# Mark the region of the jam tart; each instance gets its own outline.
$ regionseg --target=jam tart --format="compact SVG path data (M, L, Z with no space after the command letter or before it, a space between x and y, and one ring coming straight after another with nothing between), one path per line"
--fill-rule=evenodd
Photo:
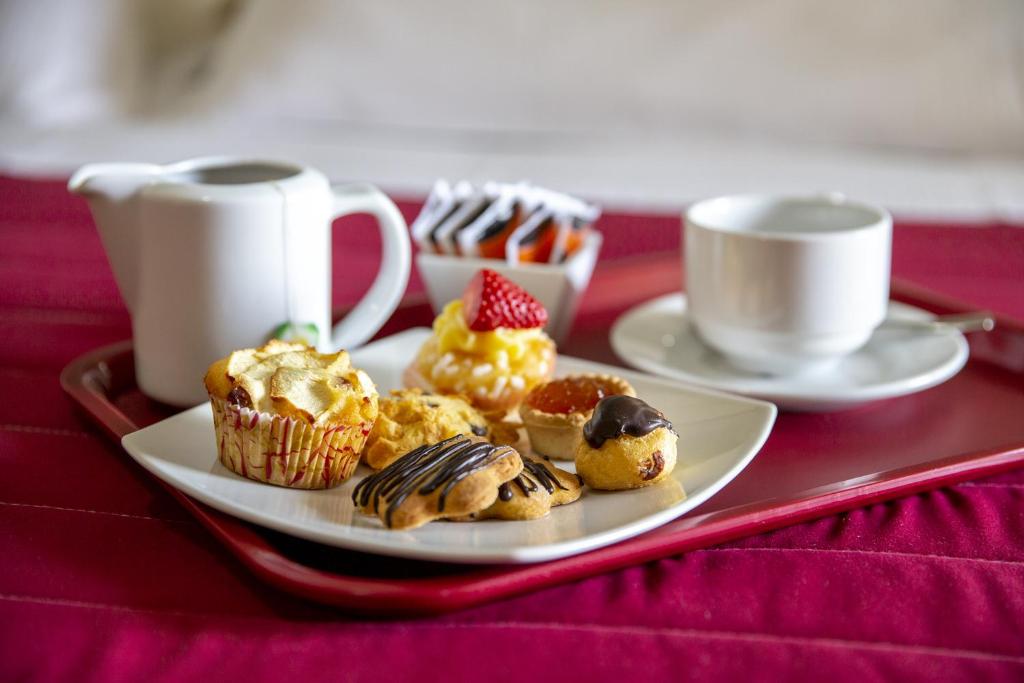
M553 380L537 386L528 394L519 408L519 414L528 434L533 452L544 457L560 460L572 460L577 444L582 437L583 426L590 418L594 408L603 397L614 395L636 396L635 389L625 380L614 375L588 373L571 375Z

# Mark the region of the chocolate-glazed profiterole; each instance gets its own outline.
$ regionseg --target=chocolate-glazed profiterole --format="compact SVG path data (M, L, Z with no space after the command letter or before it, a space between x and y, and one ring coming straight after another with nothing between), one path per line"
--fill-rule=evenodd
M377 514L387 527L402 529L415 527L440 517L469 515L490 506L497 497L499 486L517 476L522 470L522 461L515 449L472 440L461 434L437 443L422 446L401 457L379 472L363 479L353 491L352 499L365 514Z
M670 475L676 464L676 446L677 436L672 425L664 415L639 399L622 395L604 397L597 405L591 418L583 427L584 438L578 443L575 453L576 470L590 487L597 489L615 490L636 488L653 485Z
M642 437L661 427L674 432L672 424L663 414L640 399L624 395L613 395L601 399L594 409L592 417L583 427L584 438L593 449L600 449L608 439L613 439L623 435Z

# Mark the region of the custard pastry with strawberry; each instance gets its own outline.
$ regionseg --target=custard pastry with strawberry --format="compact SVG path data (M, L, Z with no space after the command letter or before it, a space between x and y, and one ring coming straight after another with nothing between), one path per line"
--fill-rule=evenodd
M554 342L542 331L548 316L543 306L527 292L493 270L485 269L478 272L468 285L461 299L449 302L433 322L433 333L424 344L405 374L405 384L442 393L462 395L483 412L504 412L516 407L533 387L549 379L554 371L556 355Z

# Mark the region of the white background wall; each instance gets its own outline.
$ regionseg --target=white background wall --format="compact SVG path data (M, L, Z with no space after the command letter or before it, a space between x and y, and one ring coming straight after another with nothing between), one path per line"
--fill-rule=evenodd
M754 190L835 190L885 203L903 214L1024 220L1024 3L1013 0L924 0L841 2L813 0L589 1L486 3L459 0L358 2L246 0L21 0L0 5L0 164L12 172L64 172L81 162L99 159L171 160L191 155L223 152L287 157L316 164L338 179L367 178L404 194L423 192L436 176L533 180L610 203L675 206L708 194Z

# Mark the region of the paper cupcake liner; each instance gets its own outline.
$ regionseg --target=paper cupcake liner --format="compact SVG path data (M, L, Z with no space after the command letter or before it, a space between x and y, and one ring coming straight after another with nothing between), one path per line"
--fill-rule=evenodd
M229 403L223 399L211 398L218 452L221 463L233 472L254 480L292 488L314 489L331 488L347 480L357 468L360 453L369 432L369 425L310 425L295 419L261 412Z

